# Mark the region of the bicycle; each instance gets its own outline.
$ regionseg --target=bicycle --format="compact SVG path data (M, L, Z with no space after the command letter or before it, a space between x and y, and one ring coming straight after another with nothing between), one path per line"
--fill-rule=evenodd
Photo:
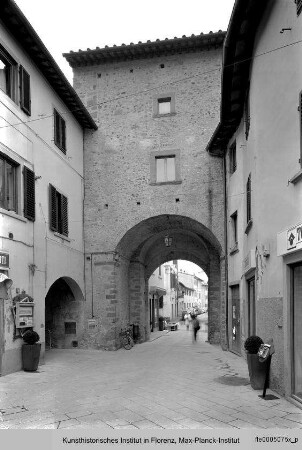
M122 346L127 350L129 350L134 346L134 342L132 337L131 328L129 327L127 327L123 330L122 328L120 333Z

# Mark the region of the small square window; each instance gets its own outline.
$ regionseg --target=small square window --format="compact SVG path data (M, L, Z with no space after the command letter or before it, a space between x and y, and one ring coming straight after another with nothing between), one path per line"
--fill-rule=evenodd
M153 97L153 117L158 117L163 116L174 115L175 113L175 94L173 93L167 93Z
M65 335L76 335L76 322L65 322Z
M168 98L162 98L158 99L158 114L170 114L171 112L171 97L166 97Z
M56 146L61 149L63 153L66 154L66 125L65 121L61 116L55 109L54 111L54 141Z
M164 182L175 181L176 177L175 164L175 155L170 155L172 156L162 157L156 157L156 181L159 182Z
M151 152L150 157L150 177L151 185L156 184L164 184L168 183L179 184L181 183L180 174L180 149L176 149L171 151L167 150L165 151L161 151Z

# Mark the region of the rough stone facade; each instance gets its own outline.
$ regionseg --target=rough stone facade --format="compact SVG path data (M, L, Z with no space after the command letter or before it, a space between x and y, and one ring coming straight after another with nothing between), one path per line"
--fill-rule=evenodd
M142 342L148 338L150 329L149 324L147 286L148 278L158 265L172 259L185 259L193 261L205 270L209 277L209 340L226 344L225 331L225 294L220 274L224 271L224 222L223 167L221 159L210 156L205 149L219 119L221 65L222 45L193 52L188 51L172 54L88 65L81 67L74 65L74 86L99 127L98 131L86 133L84 150L85 182L85 215L86 303L87 321L94 322L82 344L113 349L119 347L119 331L127 323L139 323ZM177 177L175 181L168 183L154 183L155 156L175 153ZM160 116L156 110L157 99L170 97L174 105L170 114ZM172 247L165 247L164 236L168 233L173 239Z

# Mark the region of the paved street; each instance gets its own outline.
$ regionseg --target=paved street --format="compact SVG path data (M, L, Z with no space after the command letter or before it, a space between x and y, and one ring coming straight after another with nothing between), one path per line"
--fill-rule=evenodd
M257 428L302 428L302 411L282 398L269 399L273 392L268 389L268 400L259 398L260 391L254 391L249 385L247 367L244 359L205 342L201 334L197 343L193 343L191 334L182 324L179 330L154 333L150 342L136 345L130 352L123 349L113 352L73 349L47 351L45 364L35 373L19 372L0 378L0 404L1 416L0 429L92 428L104 430L115 429L209 429L230 428L234 429Z

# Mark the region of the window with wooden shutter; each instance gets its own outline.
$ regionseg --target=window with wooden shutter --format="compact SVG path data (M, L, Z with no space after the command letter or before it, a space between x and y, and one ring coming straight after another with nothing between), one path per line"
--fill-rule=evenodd
M50 226L50 229L53 231L57 231L57 215L56 196L56 190L50 183L49 188L49 201L50 209L49 207L50 218L49 222Z
M68 236L68 199L63 194L61 197L61 202L62 214L61 212L62 220L62 229L61 233L66 236Z
M50 219L49 221L51 230L59 233L65 236L68 236L68 200L66 196L57 191L55 187L50 184L49 187L49 195L50 215Z
M230 174L233 174L236 170L237 166L236 151L236 141L234 141L234 142L231 146L229 150L229 160Z
M56 146L65 154L66 154L66 125L65 121L61 116L55 109L54 112L54 141Z
M33 171L26 167L24 167L23 175L24 177L24 215L28 220L35 221L35 175Z
M20 105L22 109L26 114L30 115L31 113L31 109L30 88L30 77L26 70L21 66L20 65L19 71L20 81L19 79L20 85Z
M300 131L300 156L299 161L302 168L302 90L299 95L299 113Z
M247 184L246 187L246 197L247 215L247 223L249 223L250 222L252 218L251 213L251 173L248 178Z
M246 94L246 96L244 108L244 112L245 128L245 132L246 140L248 139L250 127L250 86L248 82L248 84Z

